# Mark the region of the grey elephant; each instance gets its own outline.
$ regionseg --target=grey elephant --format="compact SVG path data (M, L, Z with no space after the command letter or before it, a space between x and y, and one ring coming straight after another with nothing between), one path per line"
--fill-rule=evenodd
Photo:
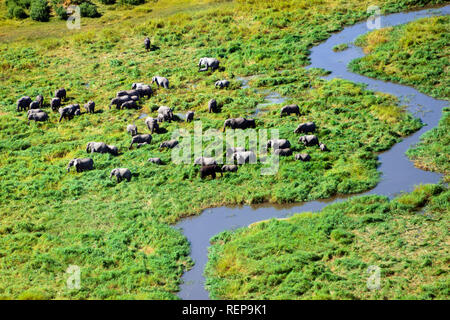
M218 69L220 65L220 64L219 60L215 58L204 57L200 59L198 64L199 70L199 72L208 71L206 70L210 69L214 71Z
M121 109L137 109L139 108L136 102L137 101L131 100L129 101L127 101L123 103L121 107L123 108Z
M222 172L237 172L238 170L238 166L236 165L225 165L223 166L222 167Z
M29 106L30 109L39 109L40 107L40 105L38 101L32 101Z
M227 157L229 157L233 155L235 153L240 152L244 152L246 151L244 147L229 147L231 148L227 148L226 153Z
M29 110L28 110L27 114L27 118L30 114L35 113L46 112L41 109L31 109Z
M217 164L216 160L212 157L197 157L194 161L194 165L210 165Z
M58 110L61 106L61 99L56 97L55 97L51 99L50 105L52 110L54 111Z
M130 145L129 148L130 149L132 148L133 144L137 143L139 147L145 144L150 144L152 139L152 136L149 134L140 134L132 137L132 140Z
M289 115L293 113L294 114L298 114L296 115L300 116L300 110L298 105L294 105L294 104L292 105L287 105L281 108L280 114L281 118L284 114Z
M112 170L110 174L110 179L114 176L116 176L118 184L119 183L125 179L129 182L130 181L132 176L131 171L127 168L116 168Z
M150 51L150 47L151 43L150 39L147 37L144 39L144 45L147 52Z
M31 120L36 121L47 121L49 118L47 113L41 110L41 112L33 112L29 114L28 115L28 122L29 124ZM35 110L37 110L36 108Z
M150 117L147 117L145 120L145 122L148 128L151 132L153 134L154 132L158 133L159 129L158 119Z
M192 111L188 111L186 114L186 122L190 122L194 120L194 112Z
M178 141L174 139L166 141L165 141L160 144L160 148L167 148L171 149L177 146L178 145Z
M267 148L280 149L290 148L291 146L289 140L285 139L271 139L273 140L268 140L267 144Z
M200 173L201 179L203 179L209 175L214 179L216 178L216 173L220 173L222 177L222 171L221 167L215 164L211 165L201 166Z
M169 80L167 78L159 76L154 76L152 79L151 84L156 83L159 89L160 85L161 86L166 89L169 89Z
M148 85L147 85L140 83L133 83L132 85L132 89L134 89L138 91L140 97L148 96L146 97L149 98L152 96L153 92L152 88Z
M210 113L214 113L218 111L218 107L216 99L211 99L208 103L208 112Z
M32 99L28 96L24 96L19 99L18 98L17 105L17 111L28 110L30 106L31 102L32 104Z
M256 156L254 152L252 151L245 151L243 152L237 152L233 154L232 159L237 161L238 164L252 163L256 163Z
M224 132L227 126L228 127L232 129L239 129L256 128L255 120L253 119L248 119L240 117L238 118L232 118L225 120L223 128Z
M136 89L132 89L130 90L124 90L117 92L116 97L127 96L136 96L140 97L139 91Z
M288 156L292 155L292 150L289 148L284 148L282 149L276 149L274 152L275 155L282 156Z
M70 160L68 165L67 167L67 171L70 172L70 168L75 166L76 172L81 172L94 169L94 163L93 159L89 158L77 158Z
M156 164L161 165L163 164L162 160L159 158L149 158L148 161L149 162Z
M222 89L223 88L229 87L230 83L228 80L220 80L215 82L215 87L218 88Z
M133 124L129 124L127 127L126 131L132 135L130 136L134 136L138 134L138 130L136 125Z
M162 123L164 120L164 115L162 114L158 114L157 117L157 122Z
M320 150L323 151L329 151L329 150L325 144L321 143L319 145Z
M43 96L39 94L37 97L36 95L35 102L36 100L39 104L39 108L42 108L43 106L44 101L44 97Z
M301 153L303 154L296 154L295 157L296 160L302 161L306 162L311 160L311 159L310 155L306 153Z
M60 114L59 123L64 118L68 119L68 120L72 119L75 115L80 115L81 113L79 104L74 104L61 108L58 110Z
M319 144L319 142L317 136L313 135L305 135L300 137L298 142L301 143L302 143L306 146L320 145Z
M61 99L62 100L66 100L67 94L66 89L62 88L55 90L55 94L54 96Z
M164 120L170 122L173 120L173 113L172 109L166 106L160 106L158 109L158 117L160 114L162 115Z
M316 128L316 126L314 122L305 122L307 123L302 123L298 125L298 126L294 131L294 133L311 133L315 132Z
M102 142L90 142L87 144L86 151L87 152L91 152L91 153L95 152L100 153L109 153L116 156L118 155L118 149L117 147L112 145L108 145Z
M95 102L91 100L87 102L84 106L85 109L87 113L95 113Z
M123 96L121 96L113 98L110 103L109 108L110 110L112 105L116 105L116 108L119 109L120 109L125 102L131 101L131 97L127 95Z

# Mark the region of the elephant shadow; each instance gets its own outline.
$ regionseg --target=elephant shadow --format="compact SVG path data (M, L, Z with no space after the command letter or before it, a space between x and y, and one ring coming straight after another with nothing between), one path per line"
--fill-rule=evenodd
M160 134L164 134L168 132L169 131L165 128L161 127L160 126L156 133Z
M155 51L160 49L160 47L152 44L150 46L150 51Z

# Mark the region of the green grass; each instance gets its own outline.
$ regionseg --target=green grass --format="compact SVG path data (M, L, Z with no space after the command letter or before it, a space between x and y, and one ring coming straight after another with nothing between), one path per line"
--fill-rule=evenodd
M209 252L209 260L206 270L207 286L213 298L220 299L449 299L449 288L448 245L449 237L448 226L450 191L439 185L419 186L413 193L400 195L392 201L380 196L355 197L344 202L327 206L319 213L302 213L287 219L263 222L231 232L224 232L214 237ZM369 290L366 285L369 277L368 267L374 265L380 268L380 289Z
M305 70L308 60L309 48L343 27L365 18L368 1L286 1L231 2L181 1L150 3L128 10L120 6L100 7L103 15L100 19L83 19L81 31L68 31L63 22L53 18L47 23L0 20L0 276L0 296L7 298L86 299L114 299L135 298L174 299L182 272L190 267L189 246L185 238L169 226L182 218L199 213L204 208L226 204L305 201L345 193L362 192L374 186L378 180L376 153L386 149L423 125L402 109L393 97L368 91L362 87L343 80L322 81L323 70ZM160 151L157 147L161 141L169 139L173 130L182 127L192 131L193 125L176 122L162 125L168 132L155 136L151 145L127 151L130 140L124 129L142 112L153 113L158 105L170 105L176 113L194 109L204 129L221 127L225 118L250 115L264 98L250 89L240 90L235 76L260 75L251 86L276 90L301 106L302 116L278 118L279 106L266 106L267 112L257 119L257 128L278 128L282 137L290 139L296 151L305 150L292 132L300 121L315 120L319 127L318 136L332 151L326 154L308 147L313 160L308 163L295 162L292 157L282 159L277 176L260 176L261 165L243 166L237 174L228 174L222 179L201 181L194 166L171 164L169 151ZM68 88L69 103L84 103L92 98L101 112L57 123L58 114L50 112L50 122L27 125L25 115L15 111L15 101L21 96L43 94L47 100L59 86ZM139 111L110 111L106 106L118 90L129 88L133 81L147 82L155 74L168 76L172 87L170 91L159 90ZM94 154L95 170L78 174L64 169L71 158L87 156L85 149L87 141L101 141L117 145L122 153L118 157ZM214 73L197 73L197 59L207 55L218 57L227 69ZM70 291L65 288L66 270L69 265L81 266L82 290ZM116 183L108 179L110 169L121 166L130 168L134 175L130 183ZM415 1L385 1L384 11L396 11L424 3ZM222 113L211 115L207 113L207 101L215 96L223 107ZM215 81L223 78L232 80L231 89L218 92L212 87ZM143 49L142 40L148 34L158 49L147 54ZM145 160L159 155L168 165L152 166ZM141 132L147 132L142 121L136 121Z

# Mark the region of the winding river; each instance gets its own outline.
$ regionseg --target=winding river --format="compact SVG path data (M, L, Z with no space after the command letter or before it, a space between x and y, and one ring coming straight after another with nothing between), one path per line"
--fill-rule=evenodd
M360 83L366 84L368 90L383 92L397 96L402 104L407 106L409 111L421 119L426 125L412 135L405 138L389 150L379 155L381 180L375 188L361 195L375 194L384 195L391 198L403 191L408 192L413 190L414 186L419 184L436 183L440 180L441 174L423 171L414 167L413 163L406 157L405 152L413 145L418 142L421 135L437 125L442 113L442 108L448 105L447 101L435 99L419 92L411 87L372 79L349 72L347 68L349 62L364 55L362 49L351 44L357 37L370 31L365 21L345 28L341 31L332 35L328 40L311 49L311 65L307 68L322 68L332 72L325 79L341 78ZM191 246L191 256L195 263L194 267L183 275L181 289L178 296L183 299L209 299L209 295L204 286L205 280L203 273L207 260L209 241L211 237L223 231L247 226L255 222L273 218L282 218L297 213L309 211L319 211L328 204L350 197L346 196L325 200L313 201L305 203L284 205L265 204L253 206L220 207L204 210L200 215L184 219L175 226L180 229L190 242ZM407 23L417 19L438 15L448 15L450 11L450 5L437 9L429 9L381 16L381 27L393 26ZM340 52L333 52L332 47L342 43L349 43L349 48Z

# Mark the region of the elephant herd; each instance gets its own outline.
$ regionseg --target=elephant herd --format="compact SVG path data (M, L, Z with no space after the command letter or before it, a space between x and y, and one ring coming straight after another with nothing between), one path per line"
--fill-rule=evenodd
M157 111L157 118L147 117L144 121L151 134L139 134L137 126L133 124L128 125L126 130L131 136L130 150L135 145L139 148L152 143L152 134L160 132L160 123L165 121L170 122L174 120L173 110L166 106L160 106ZM109 104L109 110L114 104L119 109L135 109L139 108L138 104L142 98L149 98L154 94L151 85L140 83L133 83L130 90L119 91ZM38 95L34 101L28 96L21 97L17 102L17 111L28 110L27 115L28 121L46 121L50 118L47 113L41 109L45 103L43 95ZM50 102L50 106L53 111L58 110L60 115L59 122L63 119L69 120L76 116L81 115L80 104L72 104L62 107L62 101L67 100L67 91L63 88L59 88ZM219 166L214 158L200 157L194 160L194 165L201 165L200 174L201 179L211 176L215 180L216 173L237 172L239 167L235 164L230 164ZM316 127L314 122L301 123L293 132L297 134L303 133L307 135L300 136L298 142L306 146L319 146L321 151L329 151L324 143L319 143L318 137L309 133L315 133ZM237 162L237 164L256 163L256 153L241 147L227 148L227 156ZM267 149L272 148L275 155L282 156L288 156L292 155L291 143L286 139L274 139L267 142ZM241 129L256 128L255 120L242 117L225 119L223 127L224 132L226 128L235 129ZM103 142L89 142L86 147L86 153L108 153L115 156L119 154L117 146L108 145ZM94 169L94 161L90 158L76 158L69 161L67 168L68 173L71 167L75 167L76 173ZM210 70L214 71L219 69L220 63L216 58L200 58L198 65L200 72ZM114 175L118 182L125 180L130 181L132 174L128 168L114 168L109 175L111 179ZM150 83L169 90L169 79L159 76L153 76ZM280 116L293 114L300 115L300 108L296 105L288 105L281 108ZM208 113L221 112L216 99L211 99L208 103ZM168 140L161 143L158 147L171 149L178 146L178 140ZM95 113L95 102L90 100L83 106L87 113ZM311 161L311 156L306 153L294 155L295 160L304 161ZM216 88L226 88L231 83L227 80L220 80L215 83ZM185 118L186 122L194 121L195 112L188 111ZM160 158L149 158L148 162L160 165L164 164Z

